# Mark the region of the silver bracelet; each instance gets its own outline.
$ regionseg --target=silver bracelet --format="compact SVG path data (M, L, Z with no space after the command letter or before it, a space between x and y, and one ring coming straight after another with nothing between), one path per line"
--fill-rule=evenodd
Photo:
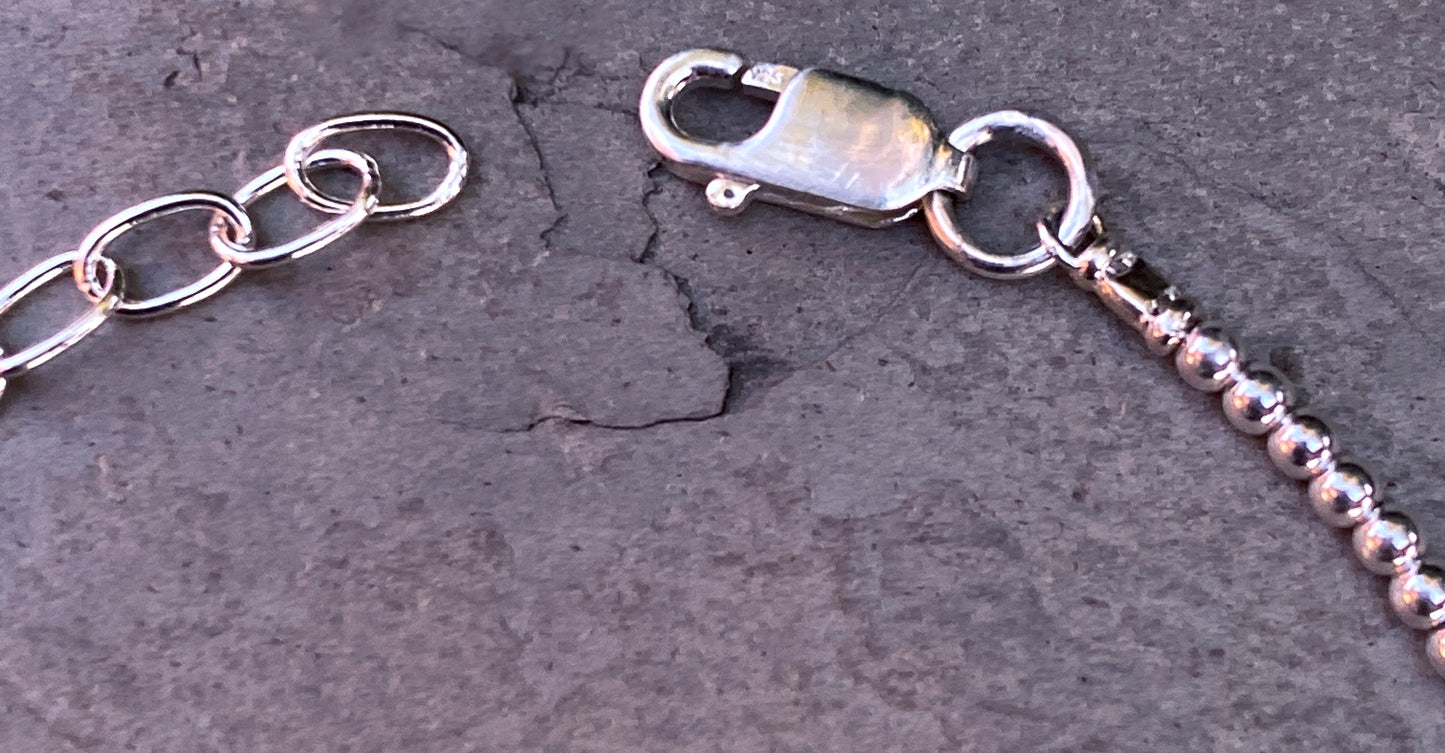
M1434 667L1445 676L1445 569L1423 562L1424 544L1411 518L1382 504L1383 485L1360 462L1343 457L1322 420L1299 411L1285 377L1246 358L1229 333L1204 321L1196 304L1152 267L1112 242L1098 214L1096 190L1081 151L1065 132L1044 120L1014 111L996 112L968 122L944 138L923 104L909 95L829 71L750 63L731 53L700 49L675 56L657 68L645 85L640 115L645 135L675 173L707 185L706 200L722 213L741 213L753 200L774 203L868 227L891 227L921 214L947 255L973 273L996 279L1023 279L1057 267L1138 331L1153 354L1172 357L1183 380L1203 392L1220 395L1227 421L1247 435L1265 437L1269 457L1286 475L1308 483L1309 500L1326 524L1352 532L1353 548L1366 568L1390 578L1390 604L1406 625L1429 632L1427 653ZM282 264L317 252L370 220L400 220L424 216L451 203L467 180L470 156L458 136L445 125L421 116L387 112L343 116L303 130L286 147L283 162L231 195L195 190L143 202L100 223L73 251L51 257L0 288L0 317L37 289L69 272L90 306L86 313L53 335L11 354L0 352L0 385L53 359L114 317L151 317L177 312L217 294L246 270ZM977 164L972 151L1001 134L1012 134L1041 146L1064 166L1070 198L1056 214L1037 223L1039 243L1018 253L993 253L970 240L954 222L953 204L971 185ZM127 298L124 271L105 251L125 232L156 218L192 209L214 213L206 241L217 258L215 270L190 285L146 299ZM321 147L332 136L358 130L403 130L431 138L447 152L448 166L440 185L422 199L396 204L380 203L381 171L374 159L358 151ZM700 141L677 128L672 107L685 90L696 84L724 85L777 103L767 127L745 141L723 144ZM261 249L249 205L285 185L307 205L332 216L319 227L295 240ZM348 200L325 194L309 177L313 171L344 168L358 177L357 193Z
M1228 331L1205 320L1194 302L1139 256L1112 243L1096 211L1096 189L1078 146L1055 124L1015 111L994 112L965 123L943 138L927 109L911 95L830 71L749 62L735 53L697 49L675 55L658 66L647 80L640 106L640 122L648 139L675 175L706 184L706 200L720 212L734 215L753 201L773 203L867 227L883 227L910 219L920 212L945 253L971 273L1006 281L1030 277L1057 267L1141 334L1150 352L1172 357L1182 380L1202 392L1220 395L1225 418L1241 433L1264 438L1269 458L1284 475L1308 484L1309 501L1325 524L1351 532L1353 550L1367 570L1389 578L1389 604L1404 625L1429 632L1426 649L1432 666L1445 677L1445 568L1422 561L1425 544L1410 516L1383 505L1383 486L1361 462L1343 455L1325 421L1299 409L1290 383L1280 372L1247 358ZM981 248L960 231L953 217L955 197L965 195L974 176L973 150L1002 134L1010 134L1042 148L1062 165L1068 180L1069 198L1059 213L1036 224L1040 243L1017 253L996 253ZM674 104L694 84L731 88L777 103L767 124L753 136L736 143L709 142L687 135L675 123Z

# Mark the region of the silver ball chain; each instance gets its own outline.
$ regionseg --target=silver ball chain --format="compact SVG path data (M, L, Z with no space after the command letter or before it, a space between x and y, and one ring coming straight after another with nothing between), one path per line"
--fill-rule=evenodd
M1331 526L1352 531L1353 550L1365 568L1390 579L1389 600L1395 614L1409 627L1428 632L1427 651L1434 668L1445 677L1445 568L1423 561L1424 543L1412 518L1383 504L1381 483L1359 462L1342 456L1334 435L1322 419L1299 410L1291 383L1276 370L1248 358L1228 331L1203 319L1196 304L1136 254L1114 246L1096 212L1096 190L1079 148L1065 132L1049 122L1015 111L995 112L964 123L944 138L921 103L909 94L820 69L798 69L773 63L752 63L732 52L705 49L682 52L659 64L644 87L640 109L642 129L667 166L680 177L708 184L707 200L722 213L737 214L752 200L774 203L868 227L883 227L922 214L945 254L972 273L995 279L1021 279L1059 266L1141 334L1149 351L1161 357L1172 356L1180 377L1196 390L1219 395L1226 420L1243 434L1264 438L1268 456L1281 473L1308 484L1309 500L1320 518ZM1008 133L1048 152L1061 164L1068 178L1069 200L1052 220L1038 222L1039 245L1013 253L992 253L970 240L957 226L953 211L956 198L966 196L975 169L974 149ZM677 126L672 109L686 88L700 84L730 88L777 104L766 126L744 141L720 144L693 138Z
M1144 337L1152 353L1171 357L1183 382L1203 392L1220 395L1223 413L1231 425L1246 435L1264 438L1268 457L1285 476L1306 483L1309 500L1319 518L1332 527L1351 530L1353 550L1364 568L1390 579L1389 602L1394 612L1407 627L1429 632L1426 649L1433 667L1445 677L1445 568L1424 561L1425 544L1414 521L1404 513L1384 506L1381 485L1360 462L1343 456L1331 430L1323 420L1298 408L1290 381L1273 368L1252 362L1227 330L1203 320L1195 303L1135 254L1111 244L1101 222L1096 221L1097 234L1077 253L1063 246L1047 221L1037 225L1041 241L1056 252L1076 284L1094 293Z

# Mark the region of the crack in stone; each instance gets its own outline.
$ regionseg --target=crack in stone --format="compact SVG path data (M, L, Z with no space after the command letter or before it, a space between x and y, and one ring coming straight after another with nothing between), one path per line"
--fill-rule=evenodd
M572 68L573 50L569 47L563 49L563 59L559 65L551 70L548 79L542 84L543 90L535 91L528 85L529 77L521 76L514 76L524 103L534 105L554 99L559 92L558 83L562 76ZM541 82L540 77L531 77L530 80Z
M633 431L644 431L667 425L703 423L718 418L724 414L721 410L703 415L693 416L666 417L639 424L613 424L565 415L547 415L539 417L522 427L503 429L497 432L501 434L521 434L530 433L551 425L561 425L571 427L584 427L616 432Z
M687 301L686 311L691 328L703 335L705 344L728 365L728 384L718 416L725 416L739 411L749 393L759 386L775 380L778 373L791 370L786 363L758 352L746 338L725 325L709 321L698 302L699 297L687 278L669 269L657 260L662 225L651 207L651 200L662 191L661 176L667 172L665 166L658 161L646 173L653 186L643 196L642 206L653 227L653 231L644 247L643 253L636 259L638 263L655 268L673 282L682 298Z
M644 430L674 423L698 423L721 417L735 411L754 378L773 374L779 365L776 361L751 354L751 349L719 344L729 340L726 328L705 321L697 301L697 295L687 279L657 261L661 227L650 206L651 199L663 189L657 174L664 168L657 162L647 172L652 185L642 196L641 205L652 226L652 231L640 252L631 257L634 263L655 269L671 281L678 294L686 303L684 308L690 328L703 335L703 342L723 360L728 369L728 385L718 410L703 415L666 417L635 425L613 425L575 416L561 415L542 415L522 427L503 429L498 433L527 433L546 425L558 423L619 431ZM513 85L510 96L513 113L537 158L542 181L557 217L551 225L539 234L544 247L544 258L553 252L552 237L567 221L568 216L558 197L553 174L535 127L524 108L535 109L559 94L558 81L576 66L571 48L565 50L562 63L552 70L546 81L507 71ZM409 25L400 25L401 32L416 35L481 67L498 68L424 29ZM637 110L602 103L589 103L594 109L637 117Z
M525 83L520 76L513 76L513 87L511 99L513 113L525 133L538 162L541 178L556 216L553 222L539 234L548 256L553 251L551 238L567 221L568 215L561 207L553 180L552 171L544 152L534 126L522 110L525 106L535 107L536 100L529 100L526 91Z
M690 327L704 336L704 343L724 360L729 370L728 385L719 410L700 416L666 417L642 424L630 426L609 425L586 419L564 416L541 416L520 431L529 432L547 423L562 422L576 426L589 426L613 430L634 430L651 428L671 423L696 423L729 414L736 405L736 397L741 391L740 372L735 358L715 345L715 327L709 327L702 319L695 292L686 278L657 262L657 248L660 241L660 224L650 207L650 201L662 188L656 174L663 169L660 163L649 169L648 176L653 186L644 193L641 201L642 207L652 226L652 230L639 253L631 257L635 263L655 269L670 280L686 304L684 308ZM552 250L551 236L566 222L568 216L558 200L549 165L533 125L523 111L523 107L535 107L548 101L547 97L556 92L555 83L568 63L564 60L563 66L554 71L550 92L529 94L523 77L514 76L513 111L519 123L526 133L537 158L550 201L558 214L557 220L539 235L549 255Z

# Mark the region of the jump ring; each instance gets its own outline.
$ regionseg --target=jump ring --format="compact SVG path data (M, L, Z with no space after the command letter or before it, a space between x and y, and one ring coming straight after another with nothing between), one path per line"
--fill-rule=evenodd
M371 130L400 130L421 135L436 141L446 149L449 159L446 176L430 194L416 201L377 206L371 216L374 220L387 221L417 218L437 211L456 197L464 185L469 169L469 154L457 134L445 125L425 117L399 112L362 113L335 118L301 131L289 143L283 159L283 167L288 185L308 206L333 214L343 214L353 203L331 197L317 188L306 173L307 159L325 139L341 134Z
M195 191L164 196L144 202L117 214L98 225L84 240L79 249L80 255L74 262L73 273L77 286L93 303L102 297L100 282L97 277L97 267L105 257L104 252L115 240L140 224L186 210L205 209L221 214L231 223L237 242L250 248L254 243L254 231L251 218L244 208L227 196L207 191ZM123 300L114 308L117 314L132 317L148 317L171 313L209 298L232 282L241 271L239 267L229 262L223 262L208 274L195 282L166 294L139 300Z
M1035 227L1041 245L1068 267L1077 272L1087 267L1086 254L1091 246L1103 242L1108 234L1102 217L1095 215L1091 220L1089 230L1073 247L1067 246L1061 241L1054 227L1062 210L1056 210L1046 217L1037 221Z
M21 375L47 362L77 343L98 328L118 307L123 297L124 287L121 270L110 258L100 257L97 263L97 275L103 272L100 291L90 310L53 335L12 355L0 357L0 390L6 379ZM57 255L38 264L0 289L0 316L4 315L27 296L73 267L83 256L82 251L76 250Z
M306 170L348 167L360 176L361 184L351 204L339 215L306 234L289 242L255 251L230 239L227 217L218 213L211 226L210 239L212 250L227 263L242 268L260 268L302 258L323 248L356 228L378 208L381 179L377 163L367 155L343 149L329 149L314 153L305 159ZM247 208L262 197L288 185L284 167L276 167L253 179L234 194L233 199L243 207Z
M1073 248L1090 229L1095 210L1096 193L1082 153L1072 139L1061 129L1049 122L1017 111L999 111L966 122L950 134L948 143L966 154L994 139L999 131L1012 132L1042 147L1060 162L1065 171L1069 189L1068 200L1059 221L1058 239L1067 247ZM924 199L923 206L927 222L933 234L948 255L964 267L982 276L998 279L1018 279L1039 274L1055 264L1058 258L1042 244L1015 254L999 254L986 251L967 238L959 229L953 215L954 201L950 193L934 192Z

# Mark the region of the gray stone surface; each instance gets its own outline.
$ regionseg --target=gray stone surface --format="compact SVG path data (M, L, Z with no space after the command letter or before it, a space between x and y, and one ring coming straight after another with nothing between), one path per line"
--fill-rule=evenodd
M246 280L205 307L165 321L118 324L10 389L0 419L0 751L118 751L1440 751L1445 687L1383 605L1383 584L1350 562L1344 539L1311 519L1301 492L1094 303L1058 278L1008 285L969 277L939 257L921 226L873 233L767 207L725 220L706 210L698 189L661 173L635 127L636 96L647 69L680 48L726 45L763 60L830 65L918 93L946 123L1009 106L1055 116L1091 148L1113 227L1243 333L1247 348L1290 371L1359 455L1379 460L1401 505L1443 542L1445 270L1438 262L1445 195L1445 130L1440 77L1445 9L1409 3L885 3L401 2L77 3L11 0L0 13L0 268L8 275L75 242L98 220L140 199L188 187L230 188L274 163L291 132L334 113L377 107L414 109L448 121L478 150L476 179L448 213L415 224L369 228L318 257ZM1037 159L993 153L966 221L993 242L1017 241L1055 186ZM157 226L116 254L154 290L206 268L196 217ZM16 344L76 310L62 285L0 331ZM404 186L422 186L431 153L408 144L386 163ZM299 229L303 216L278 199L270 211Z

